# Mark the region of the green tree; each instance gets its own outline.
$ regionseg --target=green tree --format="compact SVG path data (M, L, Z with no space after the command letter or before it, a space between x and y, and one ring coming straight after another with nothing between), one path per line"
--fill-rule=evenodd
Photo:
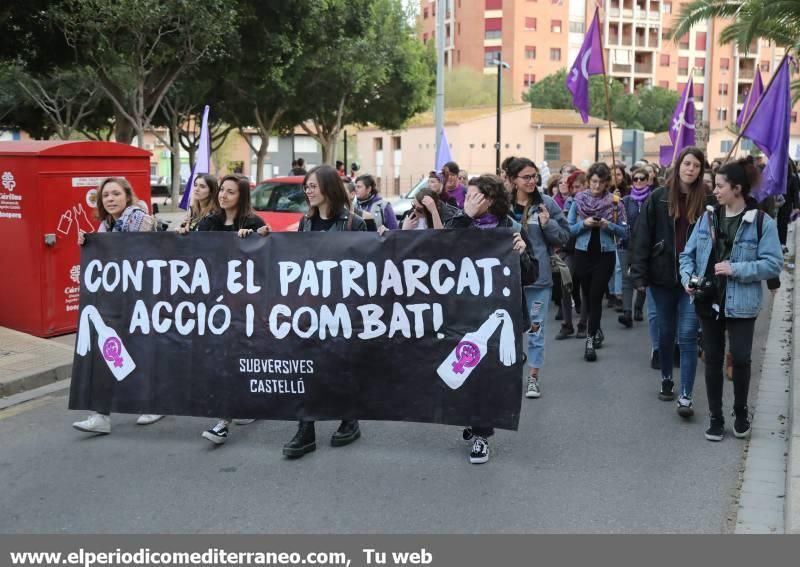
M486 75L470 67L463 66L445 72L444 84L445 100L445 108L454 108L487 106L496 104L496 92L497 84L496 74ZM503 83L503 101L506 105L511 102L513 97L510 89L506 87L507 80Z
M235 6L225 0L206 0L199 2L184 0L64 0L57 9L51 9L52 20L60 27L79 64L90 66L97 75L100 87L113 104L117 115L115 134L117 141L130 143L133 134L137 134L139 146L143 145L144 131L152 124L166 93L181 73L199 62L212 60L224 54L228 38L233 34L236 15Z
M644 130L654 132L662 132L669 129L672 115L680 97L677 92L659 87L641 88L637 94L639 111L638 118Z
M303 105L296 117L304 130L322 145L323 162L331 163L335 158L336 141L343 126L371 123L388 130L400 129L411 116L429 108L434 90L434 63L429 51L417 38L400 0L327 0L320 3L320 12L315 23L315 50L305 58L301 81L303 88Z

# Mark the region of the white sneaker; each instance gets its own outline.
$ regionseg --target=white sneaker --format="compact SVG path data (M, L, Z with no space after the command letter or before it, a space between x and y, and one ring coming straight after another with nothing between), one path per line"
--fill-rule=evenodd
M95 413L83 421L74 422L72 426L77 430L88 433L106 434L110 434L111 428L110 416Z
M137 424L142 425L148 425L154 423L158 421L164 417L163 415L149 414L141 414L137 419Z
M233 419L232 421L234 424L242 426L243 425L247 425L251 424L257 420L254 419Z
M541 391L540 386L538 382L538 376L530 375L529 374L528 379L527 387L525 395L528 398L533 398L533 399L541 397Z

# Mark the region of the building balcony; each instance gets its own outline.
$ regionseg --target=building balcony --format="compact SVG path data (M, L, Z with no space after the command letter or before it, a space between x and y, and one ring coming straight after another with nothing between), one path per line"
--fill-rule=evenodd
M754 69L740 69L738 75L738 81L751 81L754 79L755 73Z
M611 72L614 73L626 74L630 74L632 70L632 64L621 64L615 63L611 65Z
M635 73L640 74L652 74L654 71L653 63L652 61L648 63L635 63L634 68Z

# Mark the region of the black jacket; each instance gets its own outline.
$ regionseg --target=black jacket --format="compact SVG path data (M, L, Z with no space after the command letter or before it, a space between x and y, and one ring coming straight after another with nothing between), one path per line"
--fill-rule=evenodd
M526 244L526 252L520 255L521 277L523 286L531 285L538 279L539 273L539 267L537 259L533 256L533 245L526 231L521 229L520 233ZM443 222L445 228L473 228L473 220L460 209L459 212ZM514 222L509 216L499 220L497 228L511 228Z
M647 200L639 215L630 245L631 263L630 274L635 288L655 286L670 288L682 286L678 271L675 235L676 220L669 215L668 198L668 191L666 187L660 187L653 192ZM712 204L713 197L708 196L706 204ZM690 224L687 241L694 227Z
M366 231L367 227L366 222L359 216L345 209L343 209L336 221L329 231ZM298 232L307 232L311 231L312 223L312 217L304 216L298 226Z
M198 224L196 228L197 231L224 231L225 222L226 218L224 214L217 213L203 218ZM239 229L247 229L256 230L265 224L261 218L254 214L244 218L240 223Z

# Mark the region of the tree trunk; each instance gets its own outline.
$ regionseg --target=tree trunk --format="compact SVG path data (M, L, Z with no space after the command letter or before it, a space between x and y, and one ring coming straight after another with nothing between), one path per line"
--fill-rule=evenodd
M114 138L116 142L130 145L133 139L134 135L133 127L125 116L121 115L119 111L115 111Z
M256 176L254 180L257 183L264 179L264 173L263 171L264 161L267 155L267 151L269 142L269 133L265 136L261 135L261 142L258 149L257 155L257 159Z
M181 169L179 132L177 116L173 115L170 122L170 140L171 144L170 151L171 155L170 159L171 163L171 190L173 209L176 209L180 201L180 190L181 186L180 167Z
M322 153L322 162L326 164L334 165L336 157L336 151L337 135L333 134L327 137L321 134L318 140L320 142Z

